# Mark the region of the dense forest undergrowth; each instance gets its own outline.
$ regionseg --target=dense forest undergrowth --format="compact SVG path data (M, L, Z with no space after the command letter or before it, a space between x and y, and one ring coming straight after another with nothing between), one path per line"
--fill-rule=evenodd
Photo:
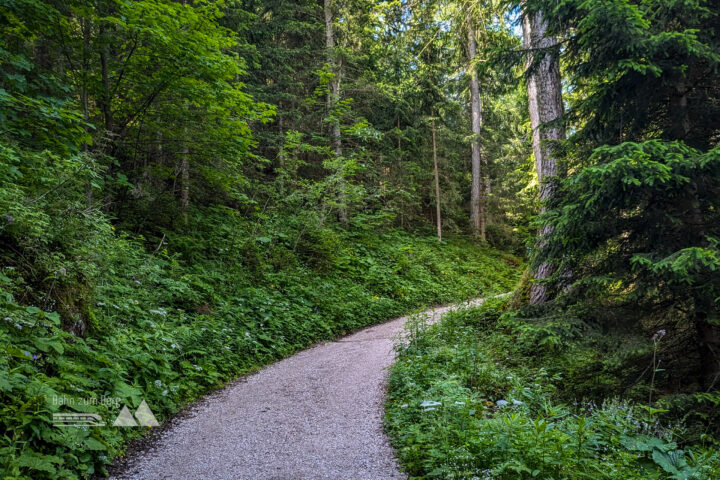
M4 478L69 478L101 473L114 456L122 452L127 441L141 434L136 428L53 428L53 412L86 412L100 414L105 421L112 421L119 411L117 401L104 404L104 399L117 399L135 409L144 398L160 422L200 395L244 373L313 344L403 314L421 306L455 301L513 287L519 263L514 256L476 247L471 240L455 238L440 246L435 238L414 237L393 228L380 234L371 229L341 230L325 229L267 233L222 210L208 210L190 215L193 235L167 235L162 246L149 252L143 239L115 233L110 223L98 217L47 215L40 236L18 235L2 257L3 360L1 374L3 443L1 469ZM32 208L36 216L47 212L58 198L67 198L62 191L52 192ZM22 231L40 221L28 212L14 216L12 232ZM14 253L31 250L38 260L29 264ZM95 399L98 405L63 404L68 399ZM57 238L48 239L48 232L57 232ZM83 336L74 333L82 323Z
M487 300L483 305L446 314L441 322L427 327L420 316L412 326L409 344L400 346L400 358L391 371L390 392L386 409L386 425L399 457L412 478L543 479L716 479L720 473L720 453L717 447L717 396L705 393L693 395L670 394L659 381L665 370L653 371L661 361L652 356L641 375L630 384L622 385L623 377L616 369L624 363L613 346L619 339L608 339L600 332L571 333L570 329L534 328L518 312L509 307L512 298ZM664 335L658 334L643 347L656 353ZM607 345L600 354L598 345Z

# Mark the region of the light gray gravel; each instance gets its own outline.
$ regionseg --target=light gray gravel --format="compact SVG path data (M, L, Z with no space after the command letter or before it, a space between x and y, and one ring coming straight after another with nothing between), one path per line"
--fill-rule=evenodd
M187 480L242 480L307 480L311 479L386 480L407 478L397 466L392 449L382 429L383 406L388 367L394 359L393 343L400 335L408 317L403 317L361 331L334 342L323 343L272 365L206 398L192 407L188 414L178 419L149 446L133 455L114 479ZM437 320L443 313L458 306L436 308L426 312L430 322Z

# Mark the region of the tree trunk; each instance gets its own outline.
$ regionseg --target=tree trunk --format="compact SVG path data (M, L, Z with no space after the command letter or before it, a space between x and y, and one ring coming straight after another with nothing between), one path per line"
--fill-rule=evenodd
M186 141L183 141L181 153L181 208L183 216L183 221L187 226L188 218L187 210L189 206L190 179L189 178L189 150ZM184 137L187 141L187 127L184 130Z
M89 18L83 18L80 23L83 36L82 59L82 67L83 65L82 77L81 100L83 112L83 118L86 124L84 128L87 134L89 131L89 96L88 87L89 57L90 46L91 24ZM89 210L93 203L93 192L91 183L87 180L85 184L86 206ZM85 141L83 147L83 151L87 153L89 150L89 142Z
M525 12L523 19L523 37L524 47L528 52L527 66L528 70L528 87L529 109L532 131L532 141L538 179L540 186L540 199L543 205L553 195L553 178L557 173L557 166L553 151L553 142L564 139L565 134L563 126L546 124L559 120L563 114L562 92L558 57L547 50L555 45L555 40L546 34L547 25L543 18L542 12ZM531 304L540 304L548 300L547 286L535 283L531 288L530 299ZM555 267L547 263L542 263L534 275L536 280L543 280L548 278L554 273ZM550 227L546 226L541 229L539 242L550 233Z
M484 241L486 240L485 209L483 194L483 184L481 164L481 157L480 138L482 121L481 104L477 72L474 63L476 52L476 42L473 23L469 13L467 17L468 37L468 54L470 73L471 119L473 136L471 158L472 176L471 199L471 224L473 235L478 236Z
M101 76L102 87L101 104L101 108L103 115L106 134L111 135L114 126L114 122L111 105L111 89L108 62L109 53L107 43L108 43L105 37L106 29L105 23L101 21L99 28L99 41L104 44L100 50Z
M327 106L328 114L332 116L332 110L336 105L340 98L341 78L341 69L335 57L335 44L333 28L333 21L334 17L331 2L331 0L324 0L324 7L325 29L327 56L327 61L331 71L334 75L330 83L327 98ZM336 157L342 157L343 153L339 119L332 119L331 134L331 145ZM347 223L348 219L348 213L345 205L346 201L346 196L344 192L344 182L341 182L339 186L340 191L338 198L340 205L340 209L338 213L338 218L341 223Z
M720 327L707 321L708 315L712 308L700 308L696 304L695 322L696 332L700 358L700 384L705 391L711 391L718 383L720 376Z
M436 221L438 242L442 242L442 228L441 205L439 178L439 173L437 157L437 153L436 132L434 115L434 108L431 108L431 125L432 137L433 159L436 203Z
M677 83L670 97L671 124L669 130L672 140L686 140L687 137L691 130L691 125L688 104L687 94L689 89L684 79L680 79Z

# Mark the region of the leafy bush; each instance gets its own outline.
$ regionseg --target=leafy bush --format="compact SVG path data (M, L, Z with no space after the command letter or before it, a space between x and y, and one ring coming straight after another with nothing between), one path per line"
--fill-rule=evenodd
M446 314L440 323L415 331L409 342L399 345L400 361L391 369L389 398L386 407L386 425L400 459L413 478L556 479L712 479L720 475L720 455L714 442L707 437L704 443L687 444L685 427L680 423L668 425L660 420L666 411L611 398L601 402L565 401L564 388L573 381L564 377L566 363L554 348L540 347L531 352L517 339L517 326L522 323L509 314L501 315L507 299L493 299L478 307Z

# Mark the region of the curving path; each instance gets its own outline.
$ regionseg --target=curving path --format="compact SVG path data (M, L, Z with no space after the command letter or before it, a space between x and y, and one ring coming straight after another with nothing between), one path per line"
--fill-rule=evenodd
M393 342L401 333L408 316L360 331L337 341L321 344L272 365L208 397L194 406L187 415L177 419L150 446L132 455L112 478L119 479L178 480L307 480L311 479L386 480L407 478L397 466L392 449L382 429L383 404L388 367L394 359ZM428 311L429 321L435 321L445 312L460 306L434 308Z

